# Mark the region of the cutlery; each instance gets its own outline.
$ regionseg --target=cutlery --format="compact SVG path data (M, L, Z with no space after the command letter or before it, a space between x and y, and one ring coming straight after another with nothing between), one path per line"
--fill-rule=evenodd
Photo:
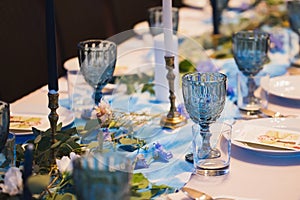
M235 200L231 198L221 198L223 197L218 198L214 198L207 194L203 192L187 187L184 187L180 190L182 190L182 192L190 198L196 200Z
M297 117L297 115L284 115L279 112L274 111L269 109L264 108L260 108L260 112L267 116L274 118L278 118L293 117Z

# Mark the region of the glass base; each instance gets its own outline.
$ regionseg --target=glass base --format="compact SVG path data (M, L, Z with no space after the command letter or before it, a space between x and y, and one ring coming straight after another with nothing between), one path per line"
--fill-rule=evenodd
M205 176L218 176L227 174L229 171L229 165L224 166L224 162L223 162L219 160L215 161L211 161L207 160L196 167L195 170L194 174Z
M300 55L299 54L297 55L291 60L291 64L293 67L297 67L300 68Z
M259 111L262 105L261 104L257 104L253 103L254 104L246 104L240 105L238 106L240 110L247 111L249 111L255 113Z

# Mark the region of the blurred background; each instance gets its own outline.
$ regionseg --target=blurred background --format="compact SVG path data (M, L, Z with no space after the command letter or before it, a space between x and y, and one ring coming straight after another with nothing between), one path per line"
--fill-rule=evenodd
M47 55L45 23L45 0L1 0L0 3L0 42L1 46L0 51L1 68L0 89L0 99L10 103L48 83L47 66ZM77 43L82 40L94 38L105 39L123 31L132 29L135 24L139 22L147 19L147 8L155 6L160 6L163 0L59 0L55 0L57 41L57 57L59 65L59 76L66 75L62 64L70 58L77 56ZM181 0L173 0L173 6L182 7Z

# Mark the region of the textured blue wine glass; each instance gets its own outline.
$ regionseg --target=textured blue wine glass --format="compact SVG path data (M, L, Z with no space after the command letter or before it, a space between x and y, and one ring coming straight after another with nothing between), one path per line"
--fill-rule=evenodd
M299 38L300 36L300 2L299 0L296 0L292 1L288 1L287 4L287 8L288 12L287 12L289 19L290 27L294 32L298 34ZM300 53L299 51L291 61L293 65L300 67ZM299 41L299 48L300 46L300 39Z
M239 105L240 110L257 111L260 106L260 104L254 94L256 86L255 80L255 76L263 69L264 64L269 61L268 54L270 39L269 34L265 32L255 31L241 31L233 34L233 41L232 48L234 59L238 67L241 72L246 78L246 82L248 90L247 89L247 94L243 96L244 101L249 103L245 104Z
M220 116L224 108L226 99L226 86L227 78L224 74L217 72L209 72L205 73L195 72L185 74L182 78L182 89L185 107L191 119L196 123L200 125L200 133L203 139L203 147L204 155L211 158L219 156L219 151L216 149L212 149L210 145L210 140L211 134L209 130L210 124L215 122Z
M83 41L78 43L78 55L80 67L83 76L87 83L95 89L94 95L94 99L95 105L98 105L101 100L103 95L102 90L108 82L112 79L115 67L117 56L117 47L115 43L107 40L100 40L94 39L96 40L89 40Z
M233 34L233 41L232 48L234 59L240 71L246 76L254 76L262 70L265 63L269 61L268 55L269 43L269 34L265 32L253 31L241 31Z

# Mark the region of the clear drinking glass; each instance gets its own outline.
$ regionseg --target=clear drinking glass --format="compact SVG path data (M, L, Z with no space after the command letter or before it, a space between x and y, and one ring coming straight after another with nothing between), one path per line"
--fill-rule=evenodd
M253 31L241 31L234 34L232 47L234 58L238 68L247 79L247 83L248 93L244 98L248 99L249 104L238 107L243 110L250 111L257 111L261 105L257 103L254 93L256 86L255 76L262 70L265 63L269 61L268 55L269 43L269 34L265 32Z
M102 90L108 82L112 79L115 67L117 56L117 47L115 43L107 40L100 40L94 39L96 40L89 40L83 41L78 43L78 54L80 69L87 83L95 89L94 96L93 95L95 105L98 105L102 98Z
M192 126L193 134L193 159L195 171L196 174L211 176L222 175L227 174L229 171L230 162L231 148L231 135L232 129L231 125L224 123L219 122L215 122L210 125L210 132L211 134L210 143L213 149L218 149L220 156L211 158L211 157L205 155L205 151L203 151L203 145L206 145L203 142L203 135L198 133L201 132L200 127L197 123Z
M300 1L298 0L292 0L294 1L289 1L287 2L287 6L288 12L287 12L289 19L291 29L300 37ZM291 59L292 65L300 67L300 52L298 52L292 60ZM300 45L300 38L299 40L299 47Z
M208 72L204 73L197 72L193 73L188 73L183 76L182 81L182 88L185 107L190 117L195 123L200 125L199 135L200 133L202 140L201 150L203 158L208 158L212 159L217 158L221 156L220 150L212 147L210 141L212 135L210 131L210 125L215 122L220 116L224 108L226 99L226 86L227 78L224 74L217 72Z
M150 28L150 32L152 35L153 36L157 35L163 32L163 27L164 29L163 22L163 13L161 5L156 7L153 7L148 9L148 23ZM172 10L172 19L173 31L176 33L178 29L179 17L179 9L175 7L173 7Z

